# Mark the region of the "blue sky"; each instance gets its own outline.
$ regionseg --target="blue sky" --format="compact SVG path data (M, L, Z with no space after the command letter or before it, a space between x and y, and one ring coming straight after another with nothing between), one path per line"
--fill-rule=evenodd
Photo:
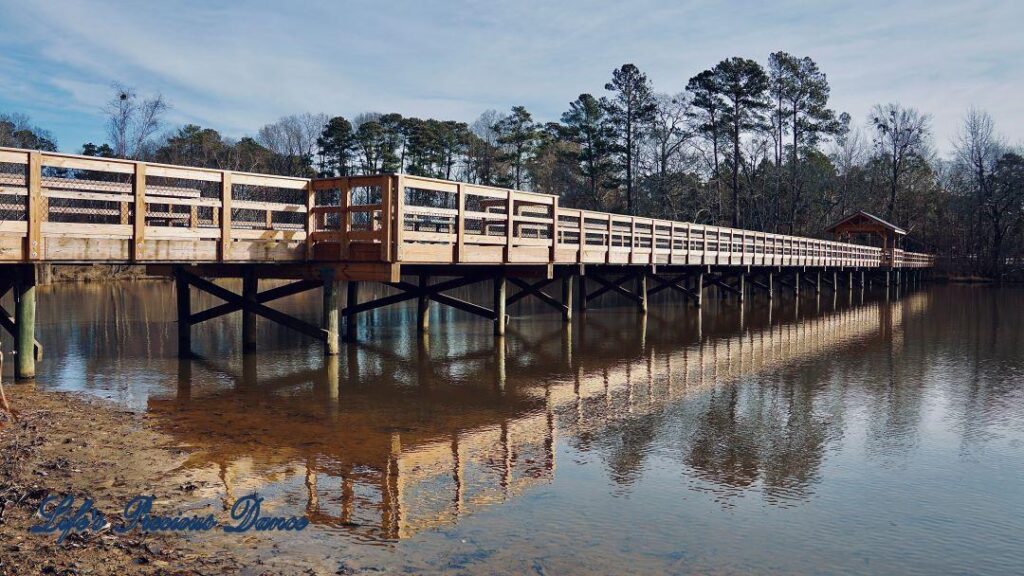
M133 2L44 0L37 2L0 0L0 112L23 112L54 133L62 150L75 152L84 141L102 141L105 133L101 111L115 81L136 87L140 93L161 92L172 105L170 124L197 123L236 137L254 133L262 125L291 113L320 112L350 116L367 110L470 121L487 109L525 105L539 120L555 120L580 92L600 93L613 68L631 61L648 74L658 92L681 92L688 78L728 56L739 55L765 62L770 51L781 50L814 58L831 79L833 107L863 122L873 103L896 101L932 114L936 148L945 153L964 113L970 105L988 110L1010 142L1021 142L1024 125L1023 1L908 1L812 2L616 1L369 1L253 2L197 1Z

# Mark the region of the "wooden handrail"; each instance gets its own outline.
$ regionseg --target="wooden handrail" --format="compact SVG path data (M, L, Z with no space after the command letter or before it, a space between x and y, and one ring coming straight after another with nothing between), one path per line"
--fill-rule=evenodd
M824 240L709 225L561 207L557 196L401 174L366 175L318 179L298 178L7 148L0 148L0 163L25 165L25 176L4 174L0 195L24 198L24 233L11 223L0 234L17 234L25 240L17 258L30 261L47 260L46 237L51 236L94 238L130 236L127 259L143 262L156 253L146 243L165 238L216 238L215 260L254 259L259 251L232 248L234 242L278 242L300 230L306 248L289 259L314 259L318 242L339 244L331 259L391 262L584 264L588 263L706 265L924 267L935 264L932 255ZM284 196L243 200L245 187L266 188L271 196L279 189ZM317 192L337 189L341 198L335 205L316 205ZM354 202L353 189L379 190L379 200ZM237 233L247 227L268 230L263 237ZM433 195L429 206L419 203L420 194ZM48 220L51 215L62 223L58 229ZM17 201L4 201L5 206L17 210ZM327 216L334 214L332 228L327 230ZM128 221L129 208L135 205L135 217ZM146 211L146 204L157 205L157 211ZM62 202L50 208L51 198Z

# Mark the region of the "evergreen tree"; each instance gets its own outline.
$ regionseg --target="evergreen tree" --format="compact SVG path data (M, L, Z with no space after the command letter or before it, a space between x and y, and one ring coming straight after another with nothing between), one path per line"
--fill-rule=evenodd
M600 206L601 190L612 174L612 165L611 152L613 135L604 109L599 100L590 94L584 93L570 104L570 109L561 116L565 128L561 133L565 138L578 145L577 161L582 175L586 181L586 186L589 197L586 203L588 207L593 208Z
M723 116L732 144L732 185L731 226L740 227L740 189L739 176L743 158L741 154L742 137L747 132L764 129L763 111L769 107L766 97L768 78L761 66L755 61L738 57L734 57L721 61L714 69L715 82L726 104Z
M653 119L656 108L654 93L646 76L634 64L626 64L613 71L612 80L605 85L605 89L613 93L610 98L602 99L602 104L608 116L608 121L615 139L613 151L618 155L618 167L624 175L621 182L626 188L626 209L629 214L635 214L635 181L641 141L644 131Z

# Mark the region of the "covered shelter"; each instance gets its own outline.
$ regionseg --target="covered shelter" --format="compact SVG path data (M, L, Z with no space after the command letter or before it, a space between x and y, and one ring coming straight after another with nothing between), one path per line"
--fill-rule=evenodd
M903 239L907 234L905 230L879 217L861 210L859 210L842 218L825 229L825 231L831 233L836 240L876 246L882 248L887 259L891 262L894 250L902 249Z

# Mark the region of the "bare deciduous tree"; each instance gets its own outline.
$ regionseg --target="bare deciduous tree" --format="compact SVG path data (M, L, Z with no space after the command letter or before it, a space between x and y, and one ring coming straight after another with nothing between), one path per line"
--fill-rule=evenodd
M895 103L876 105L869 118L876 131L874 142L876 149L885 162L889 187L889 194L887 206L887 217L891 220L895 220L897 202L902 179L907 172L909 163L912 157L923 157L926 153L928 138L930 131L930 116L922 113L913 108L907 108Z
M170 106L160 94L147 98L140 98L134 89L120 84L113 84L114 94L105 109L108 120L108 139L116 157L139 159L145 155L152 138L161 128L164 116Z

